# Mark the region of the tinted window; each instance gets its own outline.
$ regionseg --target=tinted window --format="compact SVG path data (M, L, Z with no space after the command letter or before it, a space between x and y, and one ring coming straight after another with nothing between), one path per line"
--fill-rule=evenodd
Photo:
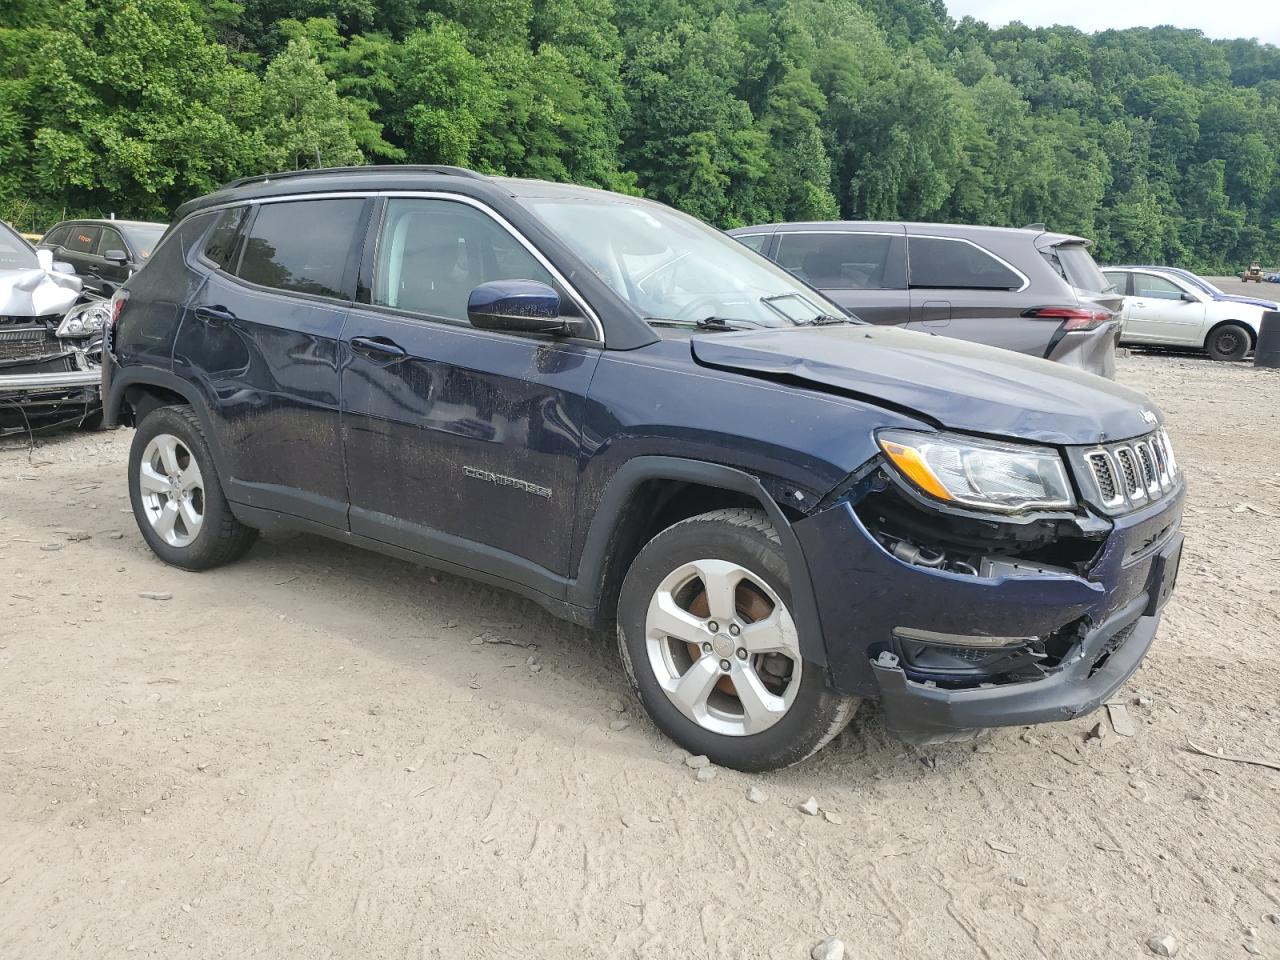
M780 237L777 261L812 286L828 289L902 289L906 286L903 238L880 234L838 233L784 233Z
M93 251L100 232L99 227L80 224L71 225L68 237L64 244L65 249L75 252L88 253Z
M203 257L223 270L231 270L234 263L234 257L237 239L247 211L246 207L234 207L217 214L218 219L216 227L212 230L202 253Z
M1056 246L1055 252L1068 282L1077 289L1096 293L1109 292L1110 282L1105 278L1090 254L1087 247L1080 243L1066 243Z
M987 252L966 241L938 238L911 237L909 241L911 286L931 288L1017 289L1023 285L1022 278Z
M755 234L736 236L734 238L744 245L757 252L762 252L769 237L769 234Z
M161 226L127 227L129 238L135 254L138 258L145 260L149 257L153 249L163 235L165 229Z
M119 251L127 253L127 247L121 235L116 229L109 227L102 227L95 250L98 256L105 256L108 251Z
M374 304L460 321L467 320L467 300L472 289L483 282L508 279L527 279L553 284L553 277L509 232L484 213L465 204L443 200L390 199L388 204L379 242L373 297Z
M38 262L36 255L29 245L18 235L10 230L6 225L0 224L0 267L29 269L35 267Z
M259 207L246 239L237 275L249 282L279 289L330 297L342 297L342 282L364 200L357 198L282 202L263 204Z
M1152 274L1136 273L1134 277L1134 296L1172 300L1180 300L1183 290L1172 282L1164 278Z
M48 246L57 246L64 243L69 230L68 226L57 226L42 238L41 243Z

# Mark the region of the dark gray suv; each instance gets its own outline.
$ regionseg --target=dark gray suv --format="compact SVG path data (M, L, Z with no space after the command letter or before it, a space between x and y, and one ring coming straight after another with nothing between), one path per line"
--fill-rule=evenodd
M900 222L819 222L753 226L728 231L738 240L775 261L855 315L871 323L897 325L1004 348L1063 363L1110 378L1114 376L1115 347L1119 337L1121 301L1090 256L1088 240L1033 227L1023 229Z

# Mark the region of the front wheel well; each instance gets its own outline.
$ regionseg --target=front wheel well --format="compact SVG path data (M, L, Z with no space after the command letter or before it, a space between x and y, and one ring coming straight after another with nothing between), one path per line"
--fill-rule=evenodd
M699 483L667 479L647 479L636 486L613 530L603 572L598 600L598 612L602 620L611 621L615 618L621 585L631 564L642 548L660 532L682 521L714 510L738 507L764 509L764 503L747 493Z
M1207 333L1204 342L1204 347L1207 349L1210 342L1215 333L1222 328L1229 325L1241 327L1247 332L1250 340L1250 349L1256 348L1257 334L1248 324L1239 320L1229 319L1217 322Z
M162 406L188 405L189 401L176 391L150 384L134 384L125 388L117 421L135 427L149 414Z

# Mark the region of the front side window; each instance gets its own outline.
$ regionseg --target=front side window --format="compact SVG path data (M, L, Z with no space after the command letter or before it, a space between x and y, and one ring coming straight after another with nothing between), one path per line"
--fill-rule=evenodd
M78 253L90 253L94 250L100 231L98 227L81 224L74 224L71 228L64 246L67 250Z
M120 233L112 227L102 227L100 233L95 250L97 256L104 256L110 251L127 252L127 248Z
M165 228L161 226L135 226L128 229L130 239L135 253L139 259L144 260L148 259L152 251L165 232Z
M891 235L834 232L830 233L785 233L781 235L777 259L786 268L811 285L824 289L851 289L860 290L905 289L905 239Z
M648 321L691 326L709 319L760 327L786 327L830 315L843 316L841 309L801 283L781 267L744 249L742 243L694 218L652 202L610 195L590 197L526 197L519 200L564 242L606 284Z
M461 202L437 199L392 198L388 202L379 239L372 300L375 305L466 323L468 297L475 287L489 281L523 279L554 285L552 276L517 239L485 213Z
M1134 277L1134 295L1153 299L1180 300L1183 292L1181 288L1171 281L1159 276L1145 273L1136 273Z
M359 198L267 202L260 206L245 239L237 275L247 282L283 290L333 298L344 298L343 281L364 200Z
M1023 286L1024 280L1011 269L986 251L966 241L946 238L911 237L909 241L910 285L917 288L1006 289L1016 290Z

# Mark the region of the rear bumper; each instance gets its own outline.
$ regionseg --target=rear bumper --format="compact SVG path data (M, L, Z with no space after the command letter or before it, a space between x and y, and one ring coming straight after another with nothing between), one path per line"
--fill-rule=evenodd
M1116 349L1119 343L1122 330L1122 322L1117 318L1091 330L1074 331L1063 334L1050 348L1046 356L1047 359L1111 379L1115 378Z

